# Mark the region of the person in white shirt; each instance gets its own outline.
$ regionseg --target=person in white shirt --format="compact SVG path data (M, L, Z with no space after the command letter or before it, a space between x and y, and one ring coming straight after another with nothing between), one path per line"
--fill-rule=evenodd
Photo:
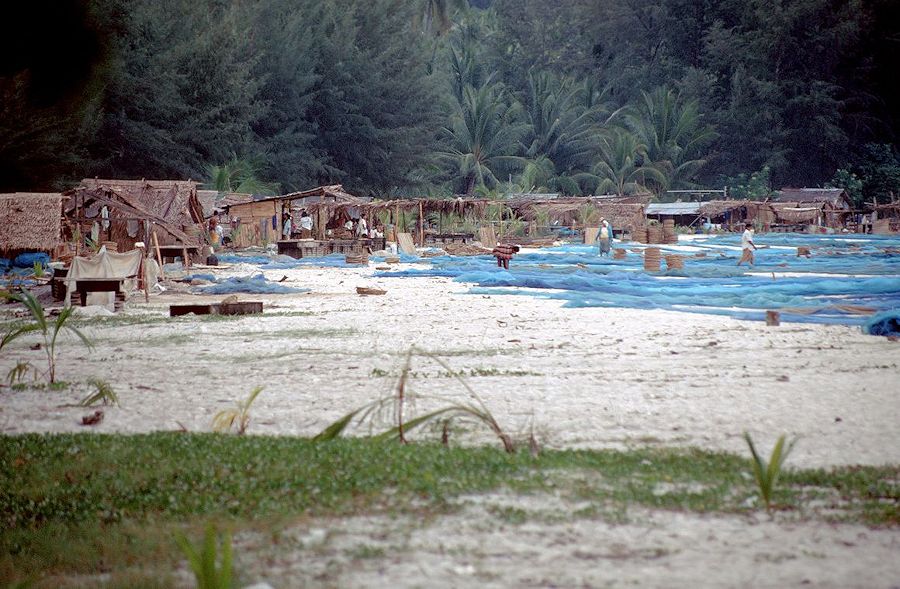
M310 238L312 233L313 224L313 220L307 211L303 210L301 214L300 220L301 238Z
M368 237L368 229L366 220L361 216L357 224L356 230L356 234L357 238L364 238Z
M754 255L753 251L757 249L757 247L753 242L753 231L751 223L747 223L741 239L742 255L736 266L740 266L745 261L749 262L751 268L754 264Z

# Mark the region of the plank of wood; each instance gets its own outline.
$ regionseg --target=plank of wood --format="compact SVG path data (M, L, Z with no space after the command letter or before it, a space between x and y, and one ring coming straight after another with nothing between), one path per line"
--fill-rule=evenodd
M493 249L497 245L497 241L495 233L493 227L481 227L479 231L480 235L480 239L482 246L489 249Z
M159 244L156 232L153 230L151 234L154 247L156 252L157 258L159 264L159 268L160 278L165 279L165 274L163 268L163 258L162 258Z
M414 242L412 236L408 233L397 233L398 241L401 252L412 255L416 255L417 253Z

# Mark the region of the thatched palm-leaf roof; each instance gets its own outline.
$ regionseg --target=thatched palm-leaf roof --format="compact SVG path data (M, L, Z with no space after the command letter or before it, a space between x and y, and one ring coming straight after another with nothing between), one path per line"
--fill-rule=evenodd
M53 249L60 243L62 211L62 195L58 193L9 193L0 195L0 251L21 250L35 250L48 251Z

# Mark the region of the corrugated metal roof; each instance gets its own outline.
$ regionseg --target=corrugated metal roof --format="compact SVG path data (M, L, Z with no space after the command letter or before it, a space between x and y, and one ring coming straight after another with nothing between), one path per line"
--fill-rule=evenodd
M650 203L646 208L646 215L699 215L701 203L695 202L677 202L673 203Z

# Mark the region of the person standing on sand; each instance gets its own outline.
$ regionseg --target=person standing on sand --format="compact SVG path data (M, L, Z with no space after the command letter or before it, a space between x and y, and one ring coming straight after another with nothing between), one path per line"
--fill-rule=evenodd
M744 262L748 260L750 267L753 267L754 263L754 250L758 249L753 242L753 231L751 223L747 223L745 226L745 230L742 235L741 243L742 247L742 255L736 266L740 266Z
M510 244L498 244L492 251L492 255L494 255L497 260L497 265L507 270L509 269L509 262L513 255L519 251L519 246Z
M607 220L603 219L601 222L601 227L598 234L599 248L599 253L601 256L609 254L611 250L612 232L611 228Z

